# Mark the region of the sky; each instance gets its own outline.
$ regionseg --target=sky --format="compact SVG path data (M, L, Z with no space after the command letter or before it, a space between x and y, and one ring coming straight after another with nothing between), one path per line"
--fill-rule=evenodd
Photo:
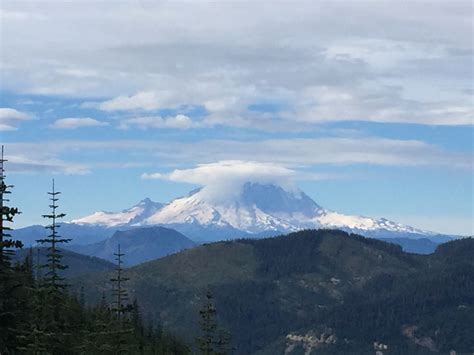
M100 210L118 211L129 207L145 197L164 203L198 186L224 183L233 175L242 180L274 181L275 176L284 176L322 206L338 212L385 218L428 230L463 235L473 234L473 180L474 114L472 1L413 1L401 3L397 1L87 1L2 1L0 7L0 140L6 151L7 181L15 185L10 201L23 212L16 220L16 227L43 222L41 216L48 211L47 194L53 177L62 194L60 203L69 220Z

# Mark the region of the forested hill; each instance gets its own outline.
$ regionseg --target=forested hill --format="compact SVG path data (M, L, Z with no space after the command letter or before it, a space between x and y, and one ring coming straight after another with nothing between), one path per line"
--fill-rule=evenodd
M115 232L113 236L102 241L88 245L72 245L67 248L86 255L94 256L114 262L115 258L114 254L120 244L122 252L126 254L127 258L123 264L127 266L136 265L143 262L155 259L193 247L195 243L180 233L172 229L154 226L156 227L138 228Z
M96 257L89 256L63 249L61 249L64 264L68 266L66 269L59 271L63 276L68 278L75 277L87 274L113 270L115 266L112 262ZM24 260L27 256L30 256L34 269L37 270L37 267L47 263L47 257L48 251L46 247L36 248L25 248L17 250L14 256L13 262ZM42 269L39 273L45 273Z
M419 354L455 350L461 353L474 351L474 282L474 239L453 241L441 246L431 255L417 255L404 253L399 246L335 230L307 230L279 237L257 240L241 240L203 245L168 257L142 264L127 270L128 288L140 302L146 316L162 323L165 328L186 338L190 344L199 332L199 312L208 285L213 293L220 327L229 330L236 354L299 354L305 351L315 354L351 353L372 354L379 348L389 347L390 353ZM92 277L75 279L75 287L86 286L90 302L97 302L103 290L109 288L110 273L101 273Z

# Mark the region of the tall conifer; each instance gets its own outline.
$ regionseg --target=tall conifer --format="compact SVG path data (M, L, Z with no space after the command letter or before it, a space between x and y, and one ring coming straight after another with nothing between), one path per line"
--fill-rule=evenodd
M0 353L7 352L14 348L16 335L14 330L18 322L17 316L19 311L17 302L14 294L21 285L21 280L16 279L10 260L15 248L20 248L24 245L19 241L13 239L10 233L11 228L7 224L13 222L13 217L21 212L16 208L7 206L9 200L7 197L13 185L7 185L5 180L6 178L4 167L4 163L7 161L4 157L4 148L2 145L0 160Z
M127 323L126 315L131 311L132 307L128 302L128 293L123 283L129 280L129 278L125 277L123 273L124 271L122 267L123 262L122 258L125 254L121 252L120 245L119 243L117 252L115 254L117 262L116 276L109 280L114 283L114 288L113 295L114 299L111 310L116 315L118 323L118 329L116 333L116 337L115 350L116 354L127 352L127 346L125 336L126 334L132 331L126 327Z
M199 323L201 328L201 336L196 339L196 342L199 350L202 355L223 355L230 354L232 349L231 346L231 337L228 332L218 327L217 318L217 311L213 300L214 298L210 288L208 287L203 305L199 312L201 319Z
M64 278L60 276L60 271L66 269L68 266L61 264L62 256L59 246L64 243L68 243L72 239L63 238L59 235L58 230L61 227L58 223L59 220L66 216L66 214L57 212L60 192L55 190L55 182L53 178L52 185L52 191L48 193L51 202L49 206L51 210L51 213L42 216L52 222L44 227L52 232L45 238L37 240L38 243L47 245L47 263L42 266L47 269L43 279L45 286L49 287L54 292L60 292L66 288L66 284L64 282Z
M44 244L47 249L47 263L41 266L46 270L43 277L40 281L37 290L39 299L43 300L39 328L47 338L48 348L52 353L61 353L66 345L66 340L68 336L67 327L65 319L65 312L67 297L65 291L67 286L60 272L68 267L62 264L62 254L59 248L61 244L68 243L71 239L64 238L60 236L58 230L60 226L57 222L66 215L57 211L60 192L55 190L55 183L53 178L52 185L52 191L48 192L51 212L42 216L51 222L44 227L50 231L50 234L45 238L36 241L40 244Z

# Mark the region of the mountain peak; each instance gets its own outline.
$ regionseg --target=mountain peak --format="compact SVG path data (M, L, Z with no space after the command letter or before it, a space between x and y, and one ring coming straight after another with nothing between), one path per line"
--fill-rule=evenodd
M314 215L318 211L322 209L321 207L302 191L296 188L285 188L279 185L268 183L263 183L247 182L243 185L241 199L244 204L250 206L254 205L263 211L268 212L303 213L303 215L310 216Z
M137 204L134 206L143 206L158 205L156 204L162 205L161 203L155 202L150 199L150 198L147 197L143 199Z
M133 207L118 213L98 212L86 217L71 222L79 224L92 224L113 227L152 226L156 225L169 226L193 238L208 240L210 232L222 239L234 236L274 234L313 228L337 228L374 237L407 237L433 236L434 234L403 225L384 219L375 219L368 217L346 215L324 209L302 191L293 186L270 183L247 181L241 183L215 186L210 184L191 192L187 195L173 200L165 205L146 198Z
M163 207L162 203L155 202L148 198L145 198L131 208L123 210L122 212L111 212L99 211L89 216L71 221L71 223L78 224L85 224L100 225L108 227L114 227L127 225L131 226L140 224L144 220L156 212Z

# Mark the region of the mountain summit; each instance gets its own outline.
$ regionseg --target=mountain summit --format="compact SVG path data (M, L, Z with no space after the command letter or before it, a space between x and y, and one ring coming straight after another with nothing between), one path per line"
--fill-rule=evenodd
M164 206L162 203L154 202L148 198L145 198L133 207L119 212L106 212L104 211L96 212L86 217L72 221L72 223L76 224L95 225L108 227L129 226L139 226L142 224L143 220L155 213Z
M213 240L253 236L270 235L312 228L337 228L379 238L402 237L436 237L436 233L421 230L384 219L376 219L360 216L346 215L324 209L303 192L297 189L284 187L274 184L246 182L237 191L227 191L220 195L206 187L192 191L186 196L178 198L166 204L157 203L147 199L128 209L118 213L108 212L97 212L89 216L72 221L71 223L81 225L93 225L118 228L159 225L173 228L196 240ZM216 198L216 196L225 196L225 198Z

